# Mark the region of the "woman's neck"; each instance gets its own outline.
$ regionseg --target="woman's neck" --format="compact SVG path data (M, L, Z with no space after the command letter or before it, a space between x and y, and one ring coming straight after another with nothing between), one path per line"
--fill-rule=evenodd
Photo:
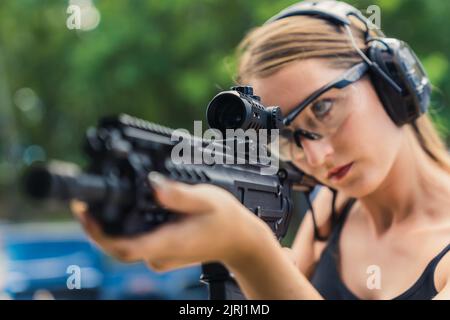
M425 152L419 144L410 128L405 128L405 135L398 154L394 163L386 178L382 183L375 191L364 197L359 199L363 209L367 214L376 236L381 236L394 226L411 220L413 217L422 216L436 212L435 208L440 208L437 204L440 199L444 200L447 196L450 185L450 176L443 171Z

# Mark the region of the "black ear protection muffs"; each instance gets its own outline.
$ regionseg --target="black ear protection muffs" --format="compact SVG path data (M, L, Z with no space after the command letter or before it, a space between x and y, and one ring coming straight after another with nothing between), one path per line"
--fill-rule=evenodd
M307 15L327 20L337 25L345 28L356 51L369 66L371 79L375 89L388 115L398 126L412 122L427 111L430 100L431 90L431 84L421 63L409 46L403 41L392 38L388 38L354 7L346 3L332 0L323 1L304 1L293 5L285 9L267 21L266 24L289 17ZM357 46L350 28L351 22L348 16L354 16L363 22L366 26L365 39L367 48L364 53ZM372 37L369 32L372 27L377 37Z
M322 1L304 1L293 5L283 10L265 23L268 24L288 17L305 15L312 16L329 21L337 26L341 26L345 29L354 48L370 68L370 75L372 83L387 113L394 123L399 126L410 122L416 130L415 120L427 111L429 105L431 92L431 84L421 63L410 47L403 41L392 38L388 38L354 7L346 3L332 0L324 0ZM354 16L365 24L366 28L365 33L366 50L359 49L354 38L350 26L352 22L348 16ZM310 200L309 193L306 198L312 213L315 239L323 241L327 239L319 234L314 212ZM335 205L337 194L336 189L330 188L333 193L331 222L333 226L337 220ZM369 35L372 28L376 36Z

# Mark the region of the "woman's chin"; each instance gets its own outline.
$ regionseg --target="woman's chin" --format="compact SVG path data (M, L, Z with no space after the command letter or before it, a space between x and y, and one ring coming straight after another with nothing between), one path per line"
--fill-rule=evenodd
M366 196L375 191L379 184L376 180L378 179L373 179L373 175L371 175L367 172L363 173L359 173L356 166L353 171L351 176L348 177L347 181L339 185L331 186L340 192L344 193L346 196L354 198L361 198Z

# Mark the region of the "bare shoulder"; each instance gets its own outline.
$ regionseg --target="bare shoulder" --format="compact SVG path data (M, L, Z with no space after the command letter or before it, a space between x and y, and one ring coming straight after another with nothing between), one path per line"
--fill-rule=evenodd
M311 210L308 210L300 226L293 244L292 248L297 259L297 264L300 269L305 275L310 276L316 263L320 257L320 255L327 243L322 241L315 241L314 236L314 228ZM318 227L321 235L328 235L331 231L331 219L333 192L325 187L321 187L312 204ZM338 193L336 201L336 207L338 214L348 199L349 198Z
M450 288L450 250L448 250L441 259L437 265L435 270L434 279L435 286L437 291L439 292L445 288ZM439 228L433 233L437 235L441 234L444 239L445 244L447 249L450 244L450 214L446 214L443 222L441 222Z
M433 208L425 211L425 219L421 220L413 230L412 235L421 241L420 246L426 254L425 256L427 263L440 254L440 259L436 265L434 271L434 284L437 291L440 292L445 289L448 300L450 297L450 214L449 210L450 206L450 178L446 187L436 192L437 198L427 203ZM409 246L412 241L408 241Z
M331 225L332 203L333 195L332 191L328 188L322 187L318 194L316 198L313 203L313 207L316 219L317 224L321 235L328 235L331 231ZM349 198L342 194L338 192L335 205L336 207L336 213L338 216L342 213L342 209L349 199ZM311 212L309 211L307 216L310 221L312 228L312 221Z
M436 267L435 274L435 279L434 279L436 289L438 292L442 291L445 287L450 286L450 250L449 250L440 261Z

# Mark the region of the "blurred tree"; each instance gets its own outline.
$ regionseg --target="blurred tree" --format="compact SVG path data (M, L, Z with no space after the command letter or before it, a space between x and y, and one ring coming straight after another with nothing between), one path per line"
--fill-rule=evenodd
M83 158L79 147L85 128L94 123L100 115L124 112L173 127L186 127L191 130L193 119L204 119L205 107L209 100L218 90L231 86L235 66L234 49L246 32L294 1L248 0L195 0L140 0L132 1L114 0L102 1L80 0L1 0L0 5L0 53L4 74L0 86L2 117L7 120L9 129L0 131L3 140L0 146L0 200L4 203L12 181L11 168L44 158L56 158L83 164ZM443 130L448 127L450 120L449 110L442 107L449 105L450 83L449 61L450 53L450 2L445 0L349 0L365 14L368 6L373 4L380 5L382 27L388 36L398 37L410 43L424 63L437 90L433 100L434 110L441 110L433 116ZM86 30L71 30L65 25L69 15L66 11L69 4L78 4L82 9L82 25Z

